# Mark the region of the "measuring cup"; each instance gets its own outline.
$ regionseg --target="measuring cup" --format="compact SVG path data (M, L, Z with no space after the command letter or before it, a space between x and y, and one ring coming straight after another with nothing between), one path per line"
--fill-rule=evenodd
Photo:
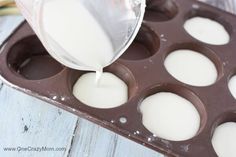
M82 70L88 70L97 71L102 68L109 65L119 58L131 44L140 29L144 14L145 10L145 0L16 0L16 3L23 15L31 26L40 40L51 56L64 65L73 69ZM43 18L43 13L45 4L52 1L56 1L60 2L65 1L75 1L79 3L89 11L90 13L99 24L109 38L112 44L113 48L112 57L108 60L102 65L104 67L96 67L92 66L84 60L74 56L63 48L61 44L60 44L47 34L42 23ZM83 44L82 42L77 44ZM73 25L73 23L70 24Z

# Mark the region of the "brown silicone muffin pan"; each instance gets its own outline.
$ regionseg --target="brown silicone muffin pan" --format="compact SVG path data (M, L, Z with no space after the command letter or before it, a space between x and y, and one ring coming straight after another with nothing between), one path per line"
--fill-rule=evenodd
M148 0L146 12L142 27L134 42L123 56L105 70L113 73L126 82L129 88L129 99L127 103L119 107L111 109L98 109L89 107L82 103L73 96L72 91L73 86L77 79L85 72L73 70L63 66L50 57L28 24L24 21L4 43L1 48L0 55L0 73L3 80L11 86L21 91L50 103L91 121L115 132L141 144L169 156L204 157L213 157L217 156L211 143L211 139L215 128L222 123L232 121L236 122L236 101L228 90L228 81L236 72L236 16L199 2L191 0ZM143 99L150 95L161 91L166 92L172 92L184 97L193 103L199 112L201 119L201 125L197 135L191 139L184 141L177 142L165 140L155 136L144 127L142 123L142 116L139 110L139 106ZM164 62L165 58L171 51L184 48L197 51L205 55L215 63L218 71L218 78L216 83L210 86L204 87L196 87L184 84L173 78L167 71L164 66ZM183 27L185 20L195 16L200 16L213 19L224 25L231 37L230 43L224 45L218 46L206 44L195 39L186 32Z

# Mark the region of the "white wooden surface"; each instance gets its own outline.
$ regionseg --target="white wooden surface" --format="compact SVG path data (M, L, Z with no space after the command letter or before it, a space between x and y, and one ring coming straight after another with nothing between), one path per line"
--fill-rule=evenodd
M3 86L0 79L0 157L162 157L162 155L141 145L135 143L88 121L77 117L69 113L35 98L22 93L4 85ZM23 17L0 17L0 44L21 21ZM65 147L66 151L52 151L42 152L28 151L16 152L18 151L11 152L2 150L5 147L29 147L27 146L36 147L40 147L44 146L51 147ZM236 14L236 0L207 0L208 3Z

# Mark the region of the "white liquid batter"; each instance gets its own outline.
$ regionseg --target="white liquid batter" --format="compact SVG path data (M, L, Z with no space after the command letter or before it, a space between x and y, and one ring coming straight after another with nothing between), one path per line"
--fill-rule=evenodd
M195 136L199 130L200 124L200 116L198 112L191 102L173 93L162 92L153 95L145 99L141 104L140 110L143 116L143 123L146 128L151 132L157 136L164 139L175 141L181 141L189 139Z
M218 74L217 70L213 62L205 56L197 52L190 50L178 50L171 53L167 57L165 61L165 66L168 72L174 77L178 80L187 84L197 86L207 86L212 84L216 82Z
M213 136L212 141L213 146L215 150L215 151L219 157L236 157L236 123L234 122L229 122L224 124L223 124L216 128L216 129Z
M75 84L73 88L73 95L79 100L85 104L92 107L97 108L112 108L117 107L127 102L128 98L128 88L126 84L116 76L110 73L104 72L101 76L98 84L97 85L95 81L96 77L96 73L88 73L81 76Z
M45 3L43 14L43 25L46 32L71 56L86 65L92 67L95 71L100 70L109 63L113 58L113 47L111 42L109 38L103 29L100 25L87 9L82 6L78 0L52 0Z
M230 80L228 86L231 93L234 97L236 100L236 76L233 76Z
M195 17L186 21L184 25L185 30L192 36L197 39L203 42L210 44L217 45L221 45L226 44L230 41L230 37L228 33L224 27L219 23L210 19L201 17Z

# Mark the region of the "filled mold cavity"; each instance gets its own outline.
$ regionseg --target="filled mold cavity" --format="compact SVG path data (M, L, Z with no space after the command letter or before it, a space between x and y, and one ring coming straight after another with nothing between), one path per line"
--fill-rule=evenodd
M178 45L173 49L171 49L169 54L165 59L164 64L166 69L173 77L177 79L177 80L189 85L202 87L205 86L209 86L213 84L223 75L222 70L223 72L221 63L219 59L210 49L202 47L198 45L192 44L184 44L182 45Z
M59 73L63 68L63 66L51 57L45 49L39 40L35 35L33 35L25 38L19 41L11 47L11 48L7 57L8 66L19 76L29 80L39 80L48 78L53 76Z
M127 68L122 65L116 63L106 68L105 67L105 72L101 76L100 80L96 83L96 74L91 72L80 73L74 72L71 75L71 80L70 82L71 90L75 98L76 98L81 102L86 105L95 108L106 109L118 107L124 104L135 95L135 91L137 90L136 82L131 72Z
M184 28L188 34L192 36L194 38L202 42L213 45L224 45L230 42L230 40L231 26L221 18L219 20L220 15L207 11L201 10L197 10L199 11L193 10L195 11L190 12L186 18L186 20L184 24Z
M158 50L160 45L160 41L158 37L155 32L154 32L149 28L148 27L143 25L139 31L139 32L134 41L131 45L121 57L121 59L130 60L140 60L148 58L155 54Z
M173 85L168 85L164 87L157 86L157 89L153 88L148 94L142 102L139 109L142 115L142 122L145 127L153 134L158 137L166 140L175 141L183 141L188 140L194 137L203 129L206 122L206 112L204 106L195 94L182 87L177 86Z
M228 83L228 87L233 97L236 99L236 75L235 75L231 77Z
M235 157L236 155L236 150L235 152L236 144L236 114L234 113L228 113L227 115L226 113L222 121L221 119L219 124L219 122L216 123L218 123L215 128L213 134L211 142L212 142L212 145L216 153L219 157Z
M147 5L145 14L144 19L144 20L149 21L156 22L160 22L167 21L172 19L176 16L178 12L178 8L176 4L171 0L149 0L148 2L147 0Z

